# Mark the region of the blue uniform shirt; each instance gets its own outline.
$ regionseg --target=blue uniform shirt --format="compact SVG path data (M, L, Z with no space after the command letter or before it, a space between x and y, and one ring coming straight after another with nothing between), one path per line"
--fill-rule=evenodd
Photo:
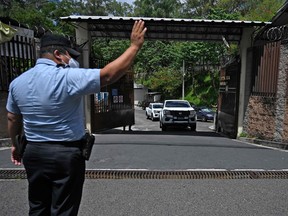
M23 114L24 129L27 140L36 142L53 141L73 141L81 139L85 133L84 118L84 109L82 101L84 95L95 93L100 91L100 69L91 69L69 68L58 67L54 61L44 58L37 59L36 65L12 81L9 88L9 94L6 108L10 112L16 114Z

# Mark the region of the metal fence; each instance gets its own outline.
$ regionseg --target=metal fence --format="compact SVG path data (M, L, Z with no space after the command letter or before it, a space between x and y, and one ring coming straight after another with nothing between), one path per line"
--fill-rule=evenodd
M253 47L253 68L252 70L254 74L253 78L252 87L252 95L265 96L275 97L277 92L277 88L279 68L280 49L281 41L271 42L261 46Z
M22 73L30 68L35 65L36 59L36 52L34 38L27 37L18 35L15 35L11 41L0 44L0 81L0 91L8 91L10 82Z

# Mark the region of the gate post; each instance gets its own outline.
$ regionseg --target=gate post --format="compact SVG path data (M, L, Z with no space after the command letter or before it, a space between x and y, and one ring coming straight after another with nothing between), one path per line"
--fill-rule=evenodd
M85 68L89 68L90 44L90 35L88 29L88 24L85 22L80 22L82 23L77 23L76 32L76 42L78 45L85 44L82 48L82 52L81 59L79 59L80 64ZM86 128L87 129L90 131L91 131L91 97L92 96L88 95L84 97L84 105L83 103L84 109L84 113L85 113L83 117Z
M248 86L246 85L247 75L247 66L246 68L247 62L247 52L249 47L251 47L252 40L253 28L245 28L243 29L242 38L240 44L240 52L241 66L240 79L239 92L238 105L239 103L238 112L238 121L237 136L239 137L243 130L243 126L245 111L245 103L246 97L245 93L247 92L246 89Z

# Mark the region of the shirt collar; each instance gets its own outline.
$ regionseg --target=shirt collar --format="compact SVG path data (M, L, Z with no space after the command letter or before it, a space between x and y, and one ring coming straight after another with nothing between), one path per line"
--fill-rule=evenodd
M46 58L39 58L38 60L37 58L36 65L38 64L42 64L51 65L56 67L57 65L54 61Z

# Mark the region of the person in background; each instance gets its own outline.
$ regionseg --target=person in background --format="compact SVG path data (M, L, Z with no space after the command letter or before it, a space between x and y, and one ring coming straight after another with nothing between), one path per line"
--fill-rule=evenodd
M23 162L27 175L29 186L28 190L29 204L29 215L55 215L70 216L77 215L81 201L83 185L85 177L85 160L81 153L81 142L85 132L85 128L83 120L84 112L82 104L83 96L99 92L101 86L109 85L122 77L131 65L136 55L143 45L146 28L142 19L134 22L130 38L131 43L129 48L118 58L101 69L89 69L79 68L79 63L74 59L81 54L73 48L69 40L62 36L51 34L44 35L41 39L40 50L41 54L34 67L22 74L11 82L9 89L9 93L6 107L8 112L8 131L12 141L11 160L15 165L21 165L22 159L15 149L16 136L22 133L22 125L28 143L23 156Z

